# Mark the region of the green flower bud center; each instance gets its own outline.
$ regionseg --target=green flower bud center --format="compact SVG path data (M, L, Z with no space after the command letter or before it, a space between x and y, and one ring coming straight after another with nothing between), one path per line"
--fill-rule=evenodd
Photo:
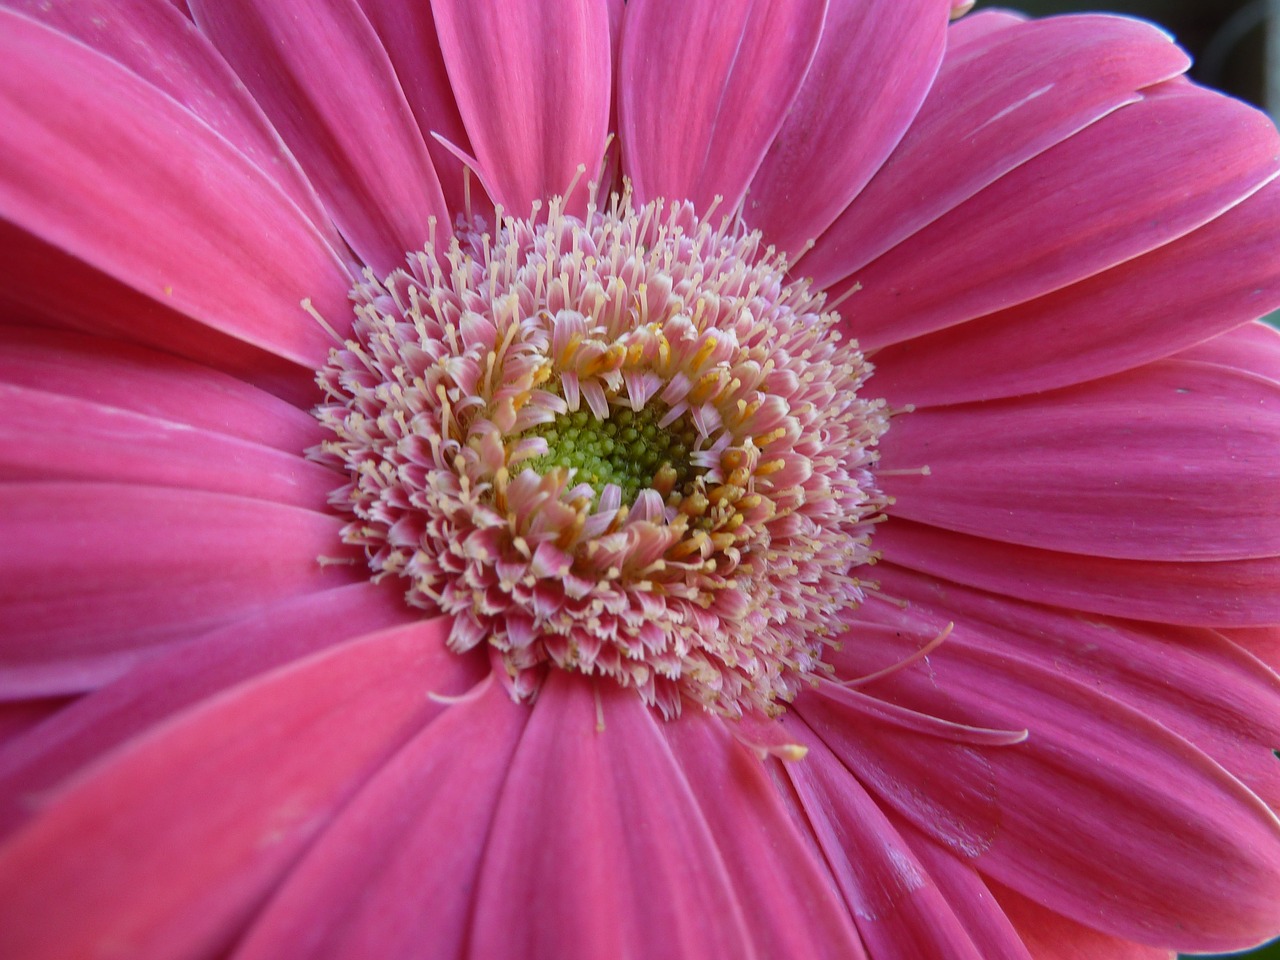
M674 489L682 490L699 472L689 460L697 440L696 431L684 415L665 427L659 424L667 409L661 404L652 402L638 412L624 406L611 409L608 419L598 420L589 410L581 409L560 415L552 422L540 425L526 432L525 436L539 436L547 441L548 453L525 462L530 469L543 474L556 467L575 469L574 480L589 484L599 496L609 483L620 487L623 505L632 503L640 491L655 486L655 478L665 466L674 471Z

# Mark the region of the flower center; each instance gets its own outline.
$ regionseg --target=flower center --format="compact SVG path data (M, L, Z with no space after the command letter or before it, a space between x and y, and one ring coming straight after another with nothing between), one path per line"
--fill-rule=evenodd
M527 462L527 468L544 474L551 468L562 466L600 495L610 483L619 487L623 504L632 504L642 489L685 489L696 471L689 458L699 439L687 417L679 417L669 426L663 426L664 405L653 402L637 411L625 406L611 410L608 419L598 420L587 410L561 414L548 424L535 426L525 435L545 439L549 452Z
M671 717L688 701L730 716L749 710L776 711L825 669L821 651L840 633L843 614L864 596L856 568L872 559L869 535L884 504L870 469L888 417L882 403L857 396L870 368L805 282L788 282L784 262L739 223L703 224L688 205L655 201L636 209L625 195L578 220L553 201L544 217L505 220L491 236L471 224L442 249L430 245L389 278L356 285L353 336L317 375L328 398L316 415L334 436L312 455L345 471L348 479L331 500L349 519L343 539L364 547L374 578L401 577L411 606L453 618L450 644L460 652L487 644L517 696L533 696L548 668L610 677Z

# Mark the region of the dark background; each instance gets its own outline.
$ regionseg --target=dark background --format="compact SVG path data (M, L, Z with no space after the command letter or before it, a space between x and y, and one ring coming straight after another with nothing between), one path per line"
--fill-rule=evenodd
M1190 75L1203 85L1215 87L1266 109L1266 57L1267 51L1266 0L1098 0L1092 3L1075 0L1013 0L1004 4L979 0L976 8L999 7L1016 9L1035 16L1074 12L1113 12L1129 14L1159 23L1196 59ZM1250 953L1231 955L1255 960L1280 960L1280 940ZM1271 103L1273 117L1280 108L1280 103Z

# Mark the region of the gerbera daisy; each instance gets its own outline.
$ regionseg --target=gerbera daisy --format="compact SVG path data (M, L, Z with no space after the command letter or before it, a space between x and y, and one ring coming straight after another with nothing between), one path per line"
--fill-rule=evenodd
M1280 305L1280 137L1262 114L1184 80L1186 55L1151 25L1115 17L953 16L952 0L621 1L5 0L0 6L0 394L0 623L0 957L41 958L584 957L1148 958L1247 947L1280 932L1280 677L1280 336L1254 319Z

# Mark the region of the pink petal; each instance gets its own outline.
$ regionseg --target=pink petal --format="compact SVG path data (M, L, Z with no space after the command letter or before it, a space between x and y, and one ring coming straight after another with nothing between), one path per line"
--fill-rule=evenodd
M984 960L921 863L874 800L817 736L803 732L803 724L789 724L809 749L803 760L786 765L785 772L794 786L820 846L871 957L889 956L922 960L944 956L958 960Z
M218 433L295 454L317 444L323 437L315 419L296 407L226 374L171 356L124 343L59 332L0 328L0 382L51 392L149 416L177 421L201 431Z
M1016 746L977 747L953 740L941 723L932 731L912 730L882 721L866 712L824 696L800 696L782 722L793 739L811 747L822 742L885 809L896 809L913 822L923 821L923 830L961 857L974 857L989 849L999 832L1002 810L990 758Z
M906 136L875 178L804 259L800 271L824 286L845 277L956 207L1020 165L1121 106L1139 98L1134 91L1179 74L1190 64L1186 56L1153 26L1124 18L1089 16L1030 21L1006 27L976 43L963 44L948 52L936 81Z
M1264 377L1273 382L1280 382L1280 330L1261 322L1246 324L1226 334L1201 343L1182 352L1179 356L1184 359L1213 364Z
M435 621L384 632L322 653L237 688L186 713L117 751L49 800L43 813L0 850L0 954L34 960L93 955L106 943L123 956L206 956L220 950L341 804L441 707L423 692L455 693L476 681L471 663L444 648L445 624Z
M362 583L275 603L253 617L184 642L147 658L121 678L66 707L38 729L0 752L0 833L7 833L35 812L30 799L46 793L85 765L171 716L248 679L330 646L383 628L420 619L403 605L395 590Z
M732 736L725 722L700 714L663 725L663 730L704 815L732 880L757 957L859 958L864 956L858 934L851 923L849 913L832 888L826 864L812 847L812 838L800 835L763 763Z
M1256 628L1229 629L1218 631L1225 639L1247 651L1267 665L1274 671L1280 672L1280 625Z
M1280 555L1280 512L1275 509L1275 493L1280 487L1280 385L1213 364L1170 360L1093 383L1023 399L924 410L898 417L881 444L883 489L894 498L893 515L987 538L1066 552L1131 559L1176 560L1248 559ZM929 466L930 475L894 473L895 469Z
M353 0L301 6L261 0L196 0L191 7L197 23L244 81L310 175L337 225L360 258L383 277L403 263L406 252L419 250L432 234L431 218L437 218L436 234L447 238L452 225L438 179L386 53L370 25Z
M993 884L991 888L998 898L1000 905L1014 923L1037 960L1174 960L1174 955L1170 950L1142 945L1107 935L1057 914L1009 889Z
M618 141L618 99L615 95L610 97L609 136L609 144L606 154L606 162L600 180L600 189L603 194L609 191L621 192L623 185L621 173L621 151ZM616 91L621 41L622 25L625 17L627 0L606 0L609 22L611 61L611 90Z
M1280 770L1271 748L1280 741L1280 679L1260 660L1215 631L1202 628L1156 627L1138 622L1084 617L1051 608L1033 606L887 569L880 587L897 599L910 601L917 609L931 610L937 620L961 620L979 636L981 648L997 652L1012 662L1030 662L1047 671L1061 673L1067 682L1078 681L1145 714L1198 747L1273 807L1280 809ZM858 646L847 669L864 670L874 662L873 647L895 661L903 655L900 633L870 637L860 628L850 643ZM949 637L945 643L966 644L964 637Z
M111 349L121 346L117 337L191 359L305 407L315 402L314 370L192 320L173 306L161 302L14 225L0 220L0 248L7 252L0 260L0 338L55 330L80 332L111 337Z
M179 339L187 323L200 323L313 369L321 363L332 340L299 308L306 295L339 327L350 312L344 301L349 280L318 232L286 196L239 152L171 99L104 57L21 16L0 9L0 127L9 133L6 149L0 152L0 213L18 227L189 318L171 332L154 328L155 318L141 317L129 336L160 343Z
M1273 182L1248 199L1189 235L1061 290L1012 308L877 351L874 388L893 403L921 405L967 402L1042 391L1133 368L1231 328L1280 306L1280 252L1275 244L1274 225L1280 217L1280 183ZM962 378L950 374L954 370L967 371Z
M570 960L616 956L723 957L752 955L743 914L713 837L651 711L632 693L560 671L550 672L512 763L495 817L473 906L470 951L479 957L544 956ZM597 696L605 728L597 729Z
M492 198L514 216L527 216L534 202L567 193L582 163L586 173L572 207L585 211L586 181L597 179L604 153L609 117L611 67L608 13L604 5L580 0L570 3L536 0L520 3L477 3L472 0L432 0L441 48L460 112L487 183L497 194Z
M330 493L346 481L342 475L304 459L300 452L288 453L175 421L142 415L86 400L0 383L0 404L7 414L0 422L0 481L79 480L142 484L231 494L323 511Z
M49 697L43 698L12 701L0 704L0 752L4 751L14 741L23 737L32 729L37 727L65 709L69 704L75 701L75 697Z
M1235 627L1280 624L1280 596L1274 588L1280 577L1280 558L1210 562L1152 562L1085 556L1019 546L947 531L896 517L878 528L875 543L887 562L933 576L1025 600L1095 613L1167 623Z
M982 877L970 866L908 825L900 824L900 831L963 925L969 938L986 960L1032 960L1018 933L991 894Z
M980 765L954 766L933 741L915 738L896 747L896 753L915 752L912 764L885 759L886 742L872 756L863 731L850 731L823 698L806 698L798 707L806 720L855 772L900 770L894 783L872 787L916 826L974 863L978 869L1072 919L1125 939L1188 950L1235 949L1269 934L1280 919L1280 823L1262 801L1207 756L1151 718L1100 693L1087 682L984 646L980 629L958 619L952 637L930 656L928 667L907 668L873 684L881 695L917 710L940 706L967 723L1030 727L1030 738L1016 746L980 751ZM860 615L913 630L938 626L938 618L872 601ZM946 798L942 816L919 798ZM991 804L999 810L998 830L992 831Z
M928 91L942 57L948 17L947 3L936 0L837 0L829 6L817 54L783 124L752 181L745 211L748 223L784 252L795 254L826 229L872 177L901 138Z
M51 4L38 0L8 0L6 5L82 42L124 66L177 101L229 141L287 194L324 236L334 250L345 249L309 182L259 107L230 68L186 16L171 5L150 0L85 0L71 4Z
M1149 90L1142 101L1115 112L1012 171L951 212L858 271L835 289L862 285L843 311L849 328L866 349L897 342L1041 296L1170 242L1213 219L1270 181L1280 167L1280 139L1269 118L1242 103L1179 81Z
M350 558L353 552L341 544L338 518L264 501L204 492L84 482L14 483L0 484L0 515L5 517L5 540L0 546L0 603L6 628L0 641L7 685L30 684L32 694L74 692L84 686L58 687L57 677L75 675L75 669L115 676L120 658L131 663L142 650L258 613L267 604L340 585L359 575L357 566L322 566L319 557Z
M507 772L529 714L527 706L514 703L499 683L491 683L483 693L448 708L382 767L295 868L235 954L236 960L275 960L279 958L377 958L381 960L414 960L424 957L486 956L468 950L467 927L481 860ZM521 926L539 923L527 915Z
M1013 26L1024 22L1028 19L1026 15L1015 11L999 9L983 9L966 16L951 25L947 39L948 49L953 52L965 45L988 37L1007 27Z
M706 214L717 196L723 197L722 215L736 209L785 118L819 44L826 4L815 0L762 4L739 0L647 0L627 5L618 76L620 134L625 172L630 176L638 199L691 200L700 215Z
M441 137L467 152L473 153L445 66L429 0L408 4L394 0L357 0L387 52L439 179L449 211L467 212L469 197L472 210L491 215L491 204L476 178L467 176L459 159L436 138Z

